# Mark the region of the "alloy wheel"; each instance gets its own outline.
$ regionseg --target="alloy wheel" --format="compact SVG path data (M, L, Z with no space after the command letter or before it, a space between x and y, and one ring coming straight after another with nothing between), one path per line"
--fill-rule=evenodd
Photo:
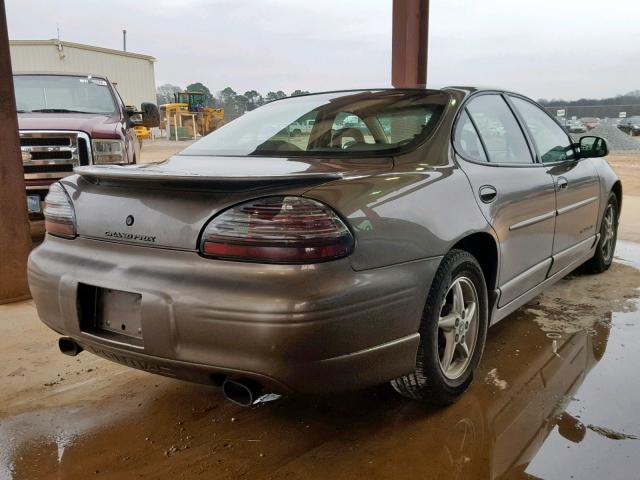
M479 316L478 305L478 295L474 284L468 277L458 277L453 281L446 294L443 302L438 323L438 353L440 368L445 377L451 380L459 378L466 370L469 365L475 349L478 333Z
M601 249L603 258L607 262L611 259L615 245L615 215L613 205L609 204L606 209L603 221Z

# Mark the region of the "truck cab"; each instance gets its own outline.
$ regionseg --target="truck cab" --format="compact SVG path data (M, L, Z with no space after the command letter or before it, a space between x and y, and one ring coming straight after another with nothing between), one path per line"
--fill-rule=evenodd
M106 77L98 75L58 73L16 73L13 77L19 128L21 151L27 192L27 205L33 238L42 235L42 203L50 185L73 172L75 166L107 164L123 165L137 163L140 155L140 145L133 128L138 125L153 127L159 124L158 108L152 103L144 103L140 111L126 107L112 84Z
M316 119L302 119L289 125L289 134L292 136L297 136L310 133L312 129Z

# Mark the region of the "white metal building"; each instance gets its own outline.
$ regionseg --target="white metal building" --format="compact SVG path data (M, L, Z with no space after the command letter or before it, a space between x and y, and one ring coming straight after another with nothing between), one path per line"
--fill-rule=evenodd
M125 104L140 107L141 102L149 102L156 103L156 95L154 67L155 58L151 56L93 46L62 41L53 40L10 40L10 48L12 68L14 72L58 72L81 73L103 75L110 79L116 86Z

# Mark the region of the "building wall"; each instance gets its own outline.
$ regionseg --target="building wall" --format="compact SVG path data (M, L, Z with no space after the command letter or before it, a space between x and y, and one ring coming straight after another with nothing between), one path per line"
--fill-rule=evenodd
M56 40L46 41L10 41L10 48L12 68L14 72L37 72L48 71L74 73L88 73L107 76L116 86L125 104L140 107L141 102L149 102L156 103L155 88L154 61L153 57L60 41L61 51Z

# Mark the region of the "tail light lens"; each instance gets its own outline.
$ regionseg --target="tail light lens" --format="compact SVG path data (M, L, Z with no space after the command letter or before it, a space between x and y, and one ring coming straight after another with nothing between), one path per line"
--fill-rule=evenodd
M50 185L49 191L45 198L45 205L43 212L45 219L45 229L47 233L57 236L68 238L75 238L76 234L76 225L74 208L68 195L61 184L58 182Z
M340 218L326 205L308 198L288 196L279 196L257 199L232 207L212 219L203 232L201 250L204 255L220 258L280 263L296 263L324 261L343 257L351 253L354 243L352 234Z

